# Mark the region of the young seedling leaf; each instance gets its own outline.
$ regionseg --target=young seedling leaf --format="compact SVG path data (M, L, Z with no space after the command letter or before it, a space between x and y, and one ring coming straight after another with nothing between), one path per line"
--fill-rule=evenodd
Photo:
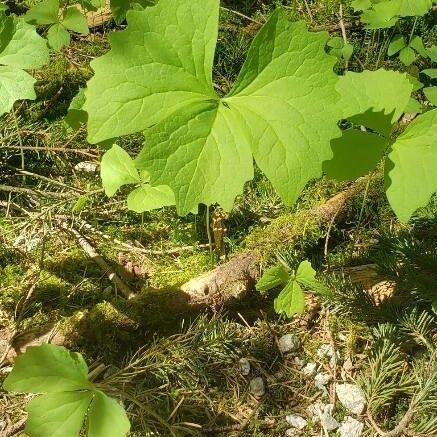
M69 30L75 32L83 34L89 34L89 30L86 18L76 7L70 7L65 10L63 17L62 25Z
M117 145L115 143L110 150L109 150L103 155L101 163L101 178L104 189L107 196L112 197L123 185L130 184L139 184L141 181L139 174L134 162L127 152Z
M413 88L412 87L412 91L413 93L423 88L423 84L421 83L419 79L412 75L407 73L407 77Z
M332 48L341 49L344 47L344 41L342 37L333 37L329 39L327 43L327 46Z
M125 411L122 406L120 406L116 400L110 398L100 391L96 391L88 415L88 432L87 437L125 437L130 429L130 423Z
M412 48L423 57L426 58L428 57L428 53L423 44L423 42L422 38L418 36L414 36L411 40L409 44L410 47Z
M28 418L25 430L26 434L30 437L78 437L89 405L93 397L93 391L75 391L71 392L51 393L36 398L30 401L27 407L28 414ZM107 436L112 435L110 432Z
M292 279L281 292L278 297L274 301L274 305L275 311L279 314L285 313L287 317L291 317L295 314L299 314L303 312L305 308L305 302L304 293L298 282Z
M428 100L432 105L437 106L437 86L431 86L433 87L428 87L423 89L423 91L425 95Z
M394 211L399 219L404 222L408 221L412 215L418 208L426 206L432 196L437 190L437 108L416 118L398 138L393 145L386 168L386 190L388 199Z
M437 45L433 45L430 49L427 50L428 57L430 58L432 62L437 63Z
M405 36L398 34L393 37L393 38L388 48L387 55L392 56L397 53L406 46Z
M291 279L290 273L288 271L282 264L278 264L266 270L258 281L256 285L256 289L262 293L264 293L272 289L285 284Z
M422 70L421 74L422 73L426 75L432 79L437 79L437 69L424 69L426 70Z
M173 192L169 186L158 186L154 187L149 184L143 184L131 192L127 199L127 203L128 209L138 213L149 211L167 206L171 206L175 204L175 197Z
M346 43L342 49L342 56L343 58L346 62L350 60L352 57L354 51L354 47L352 44L348 43Z
M69 351L65 348L48 344L44 344L37 347L28 347L25 353L17 357L13 369L4 382L3 388L9 391L17 392L36 393L52 393L66 391L80 390L92 388L92 384L88 380L88 368L81 355Z
M59 51L64 47L70 45L70 35L68 31L60 24L53 24L49 29L47 33L47 39L49 44L54 50Z
M145 148L138 158L138 167L150 171L152 186L169 185L175 194L178 212L183 215L197 208L198 203L219 203L226 209L230 209L237 194L241 193L244 183L253 177L253 155L258 165L269 178L285 202L291 204L308 181L321 175L321 161L331 156L329 141L340 134L335 121L340 117L331 109L338 96L334 88L337 78L332 70L336 60L325 53L327 33L309 33L303 23L291 23L282 10L276 11L254 39L244 66L230 94L221 100L212 87L212 66L217 38L219 0L180 0L175 11L173 0L160 0L157 5L141 11L128 11L128 30L111 35L111 52L92 62L95 74L88 84L84 109L89 113L89 140L94 143L109 138L145 130Z
M409 46L402 49L399 54L399 58L402 63L406 66L408 66L412 64L416 59L416 52Z
M15 20L11 17L6 15L0 11L0 54L11 41L16 30L16 25Z
M59 11L60 7L59 0L45 0L41 2L36 4L31 8L27 12L25 16L25 20L31 24L42 25L54 24L59 22Z
M296 272L295 279L303 288L321 293L326 293L326 288L323 283L316 279L316 272L313 268L311 264L308 260L303 260L300 264Z

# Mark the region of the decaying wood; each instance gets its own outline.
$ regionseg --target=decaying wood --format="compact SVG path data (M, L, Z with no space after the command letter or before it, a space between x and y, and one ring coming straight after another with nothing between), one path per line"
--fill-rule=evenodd
M181 291L187 294L194 305L201 304L207 306L225 305L229 300L234 301L247 295L252 289L259 276L264 255L258 249L253 249L232 258L221 266L187 282L181 287ZM323 204L305 212L308 220L317 222L323 227L335 220L336 224L342 221L347 217L346 207L349 201L355 198L363 189L362 180L352 185L348 189L337 194ZM279 248L286 238L275 230L275 221L265 227L264 233L272 236L275 240L272 245ZM272 227L275 232L271 232Z
M342 274L352 282L355 285L360 287L368 293L368 294L373 300L376 306L378 306L388 299L392 298L396 292L396 282L383 277L379 272L377 264L368 264L359 266L349 267L342 269Z

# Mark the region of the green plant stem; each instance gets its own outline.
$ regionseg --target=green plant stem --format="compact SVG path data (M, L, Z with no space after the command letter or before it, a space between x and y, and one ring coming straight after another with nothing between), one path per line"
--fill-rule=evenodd
M411 34L410 32L409 43L410 43L414 35L415 29L417 24L418 18L419 17L415 17L415 18L412 29Z
M210 206L208 205L206 209L206 216L205 218L206 226L208 241L209 245L210 259L211 266L213 266L214 262L213 256L212 239L210 225Z

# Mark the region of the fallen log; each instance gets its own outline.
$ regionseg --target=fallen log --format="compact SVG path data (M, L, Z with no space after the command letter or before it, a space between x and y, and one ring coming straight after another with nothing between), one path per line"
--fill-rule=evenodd
M276 219L263 228L251 233L245 241L245 251L234 256L228 261L214 269L190 280L178 288L146 289L136 295L131 295L129 299L118 298L97 305L92 309L81 314L81 318L71 322L65 332L60 326L60 331L67 340L67 345L81 337L93 342L98 341L108 335L128 335L141 327L154 327L173 323L178 317L208 308L215 309L239 305L253 292L255 284L260 275L263 266L274 257L278 249L288 247L301 252L305 257L305 250L315 245L323 238L334 223L339 224L350 216L351 204L358 201L366 189L367 179L360 179L343 191L337 194L324 203L309 209L287 214ZM47 341L46 335L35 338L29 338L27 342L14 349L16 353L24 352L27 346L38 344L40 340Z

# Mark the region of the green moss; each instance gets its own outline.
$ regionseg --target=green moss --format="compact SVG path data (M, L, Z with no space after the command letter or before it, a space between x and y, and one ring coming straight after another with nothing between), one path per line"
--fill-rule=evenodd
M176 258L168 256L166 257L162 257L154 264L152 276L151 285L158 288L163 287L176 287L181 285L196 276L210 269L211 267L211 258L209 252L199 252L191 254L182 254Z

